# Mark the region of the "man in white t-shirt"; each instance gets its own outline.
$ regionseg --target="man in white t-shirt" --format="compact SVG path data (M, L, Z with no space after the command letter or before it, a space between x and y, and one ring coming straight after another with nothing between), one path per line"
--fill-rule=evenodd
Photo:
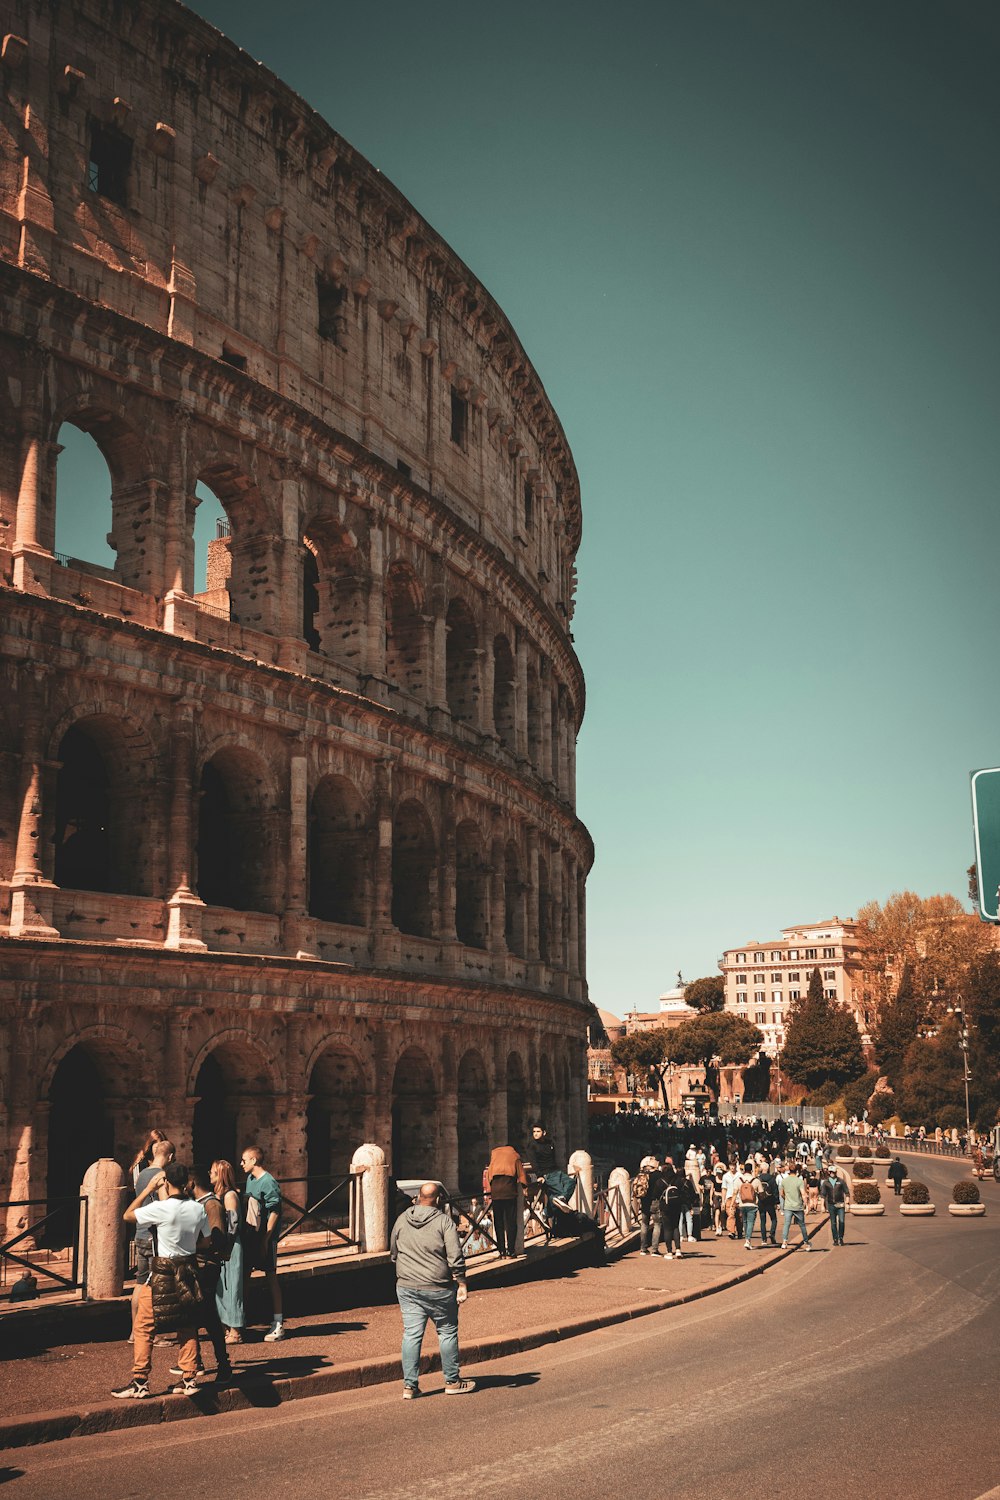
M184 1165L173 1162L145 1185L124 1213L124 1221L140 1229L155 1231L157 1257L181 1261L192 1260L201 1243L209 1241L210 1227L204 1208L186 1197L188 1174ZM133 1332L133 1373L131 1383L111 1394L120 1399L142 1399L148 1397L154 1331L152 1286L148 1282L138 1287ZM196 1330L193 1326L178 1328L179 1364L182 1374L180 1383L172 1388L173 1393L192 1395L197 1390L196 1371L198 1352ZM153 1197L161 1187L167 1195L158 1201Z

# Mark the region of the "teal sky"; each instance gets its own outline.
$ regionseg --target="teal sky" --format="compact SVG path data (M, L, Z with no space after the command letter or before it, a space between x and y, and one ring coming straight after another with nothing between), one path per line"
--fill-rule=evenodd
M900 888L963 895L972 852L968 771L1000 762L1000 708L991 658L1000 640L994 519L1000 458L997 295L1000 9L992 0L674 0L599 6L588 0L466 5L385 0L378 7L204 0L199 11L290 84L398 186L474 270L508 313L560 414L580 471L585 516L575 634L589 689L579 756L578 806L598 849L587 900L591 998L608 1009L651 1008L676 974L712 973L724 947L856 908Z

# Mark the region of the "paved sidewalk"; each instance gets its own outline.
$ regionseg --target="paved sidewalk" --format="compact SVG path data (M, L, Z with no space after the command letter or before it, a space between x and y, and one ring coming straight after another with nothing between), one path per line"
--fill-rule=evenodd
M255 1406L272 1406L291 1399L399 1379L400 1317L394 1303L291 1318L288 1339L278 1344L262 1343L263 1327L249 1331L247 1342L231 1347L238 1382L234 1388L216 1391L210 1377L214 1363L210 1345L202 1344L209 1374L197 1397L169 1396L171 1348L155 1348L150 1386L154 1396L143 1402L110 1400L110 1390L127 1382L131 1372L131 1345L124 1341L65 1344L5 1360L0 1370L0 1449L65 1437ZM535 1270L533 1281L517 1282L519 1263L505 1267L505 1284L476 1285L488 1267L470 1275L470 1296L461 1313L463 1368L698 1298L745 1280L795 1252L744 1247L742 1241L712 1236L686 1246L682 1261L639 1256L634 1249L605 1266L563 1271L555 1261L550 1272ZM425 1365L439 1370L436 1336L427 1330ZM827 1223L825 1216L811 1217L810 1232ZM830 1245L824 1233L819 1247Z

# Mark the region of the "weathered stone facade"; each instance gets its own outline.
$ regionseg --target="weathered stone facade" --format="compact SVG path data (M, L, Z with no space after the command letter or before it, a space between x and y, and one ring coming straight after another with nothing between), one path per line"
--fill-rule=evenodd
M570 632L580 518L577 477L560 425L514 332L485 289L396 190L274 76L172 0L64 5L12 0L0 67L0 675L0 901L0 1184L19 1199L76 1187L80 1163L108 1150L127 1161L150 1123L167 1127L183 1155L231 1154L257 1136L284 1177L338 1173L363 1139L384 1145L398 1172L475 1185L487 1147L545 1115L562 1151L583 1144L586 1028L584 885L593 847L575 815L574 756L585 691ZM57 507L70 502L74 478L56 463L64 423L92 435L109 468L111 570L55 553ZM197 485L213 491L227 516L202 588L193 575Z

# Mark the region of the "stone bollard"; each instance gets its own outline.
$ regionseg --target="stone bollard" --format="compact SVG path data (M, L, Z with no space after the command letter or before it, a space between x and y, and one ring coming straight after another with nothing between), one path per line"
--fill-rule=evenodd
M389 1247L389 1236L388 1169L382 1149L375 1144L364 1144L355 1152L351 1162L351 1172L360 1174L360 1223L357 1227L360 1248L370 1253L385 1253Z
M594 1209L594 1176L592 1159L587 1152L578 1150L571 1155L567 1168L568 1173L577 1177L576 1204L579 1211L592 1217Z
M616 1232L623 1236L628 1234L633 1228L630 1191L631 1183L628 1171L623 1167L616 1167L611 1171L608 1181L608 1206L610 1218Z
M87 1169L81 1188L81 1195L87 1198L85 1244L81 1248L86 1258L86 1294L89 1299L108 1299L120 1296L123 1291L126 1234L123 1213L133 1197L127 1190L124 1173L118 1163L110 1158L101 1158Z

